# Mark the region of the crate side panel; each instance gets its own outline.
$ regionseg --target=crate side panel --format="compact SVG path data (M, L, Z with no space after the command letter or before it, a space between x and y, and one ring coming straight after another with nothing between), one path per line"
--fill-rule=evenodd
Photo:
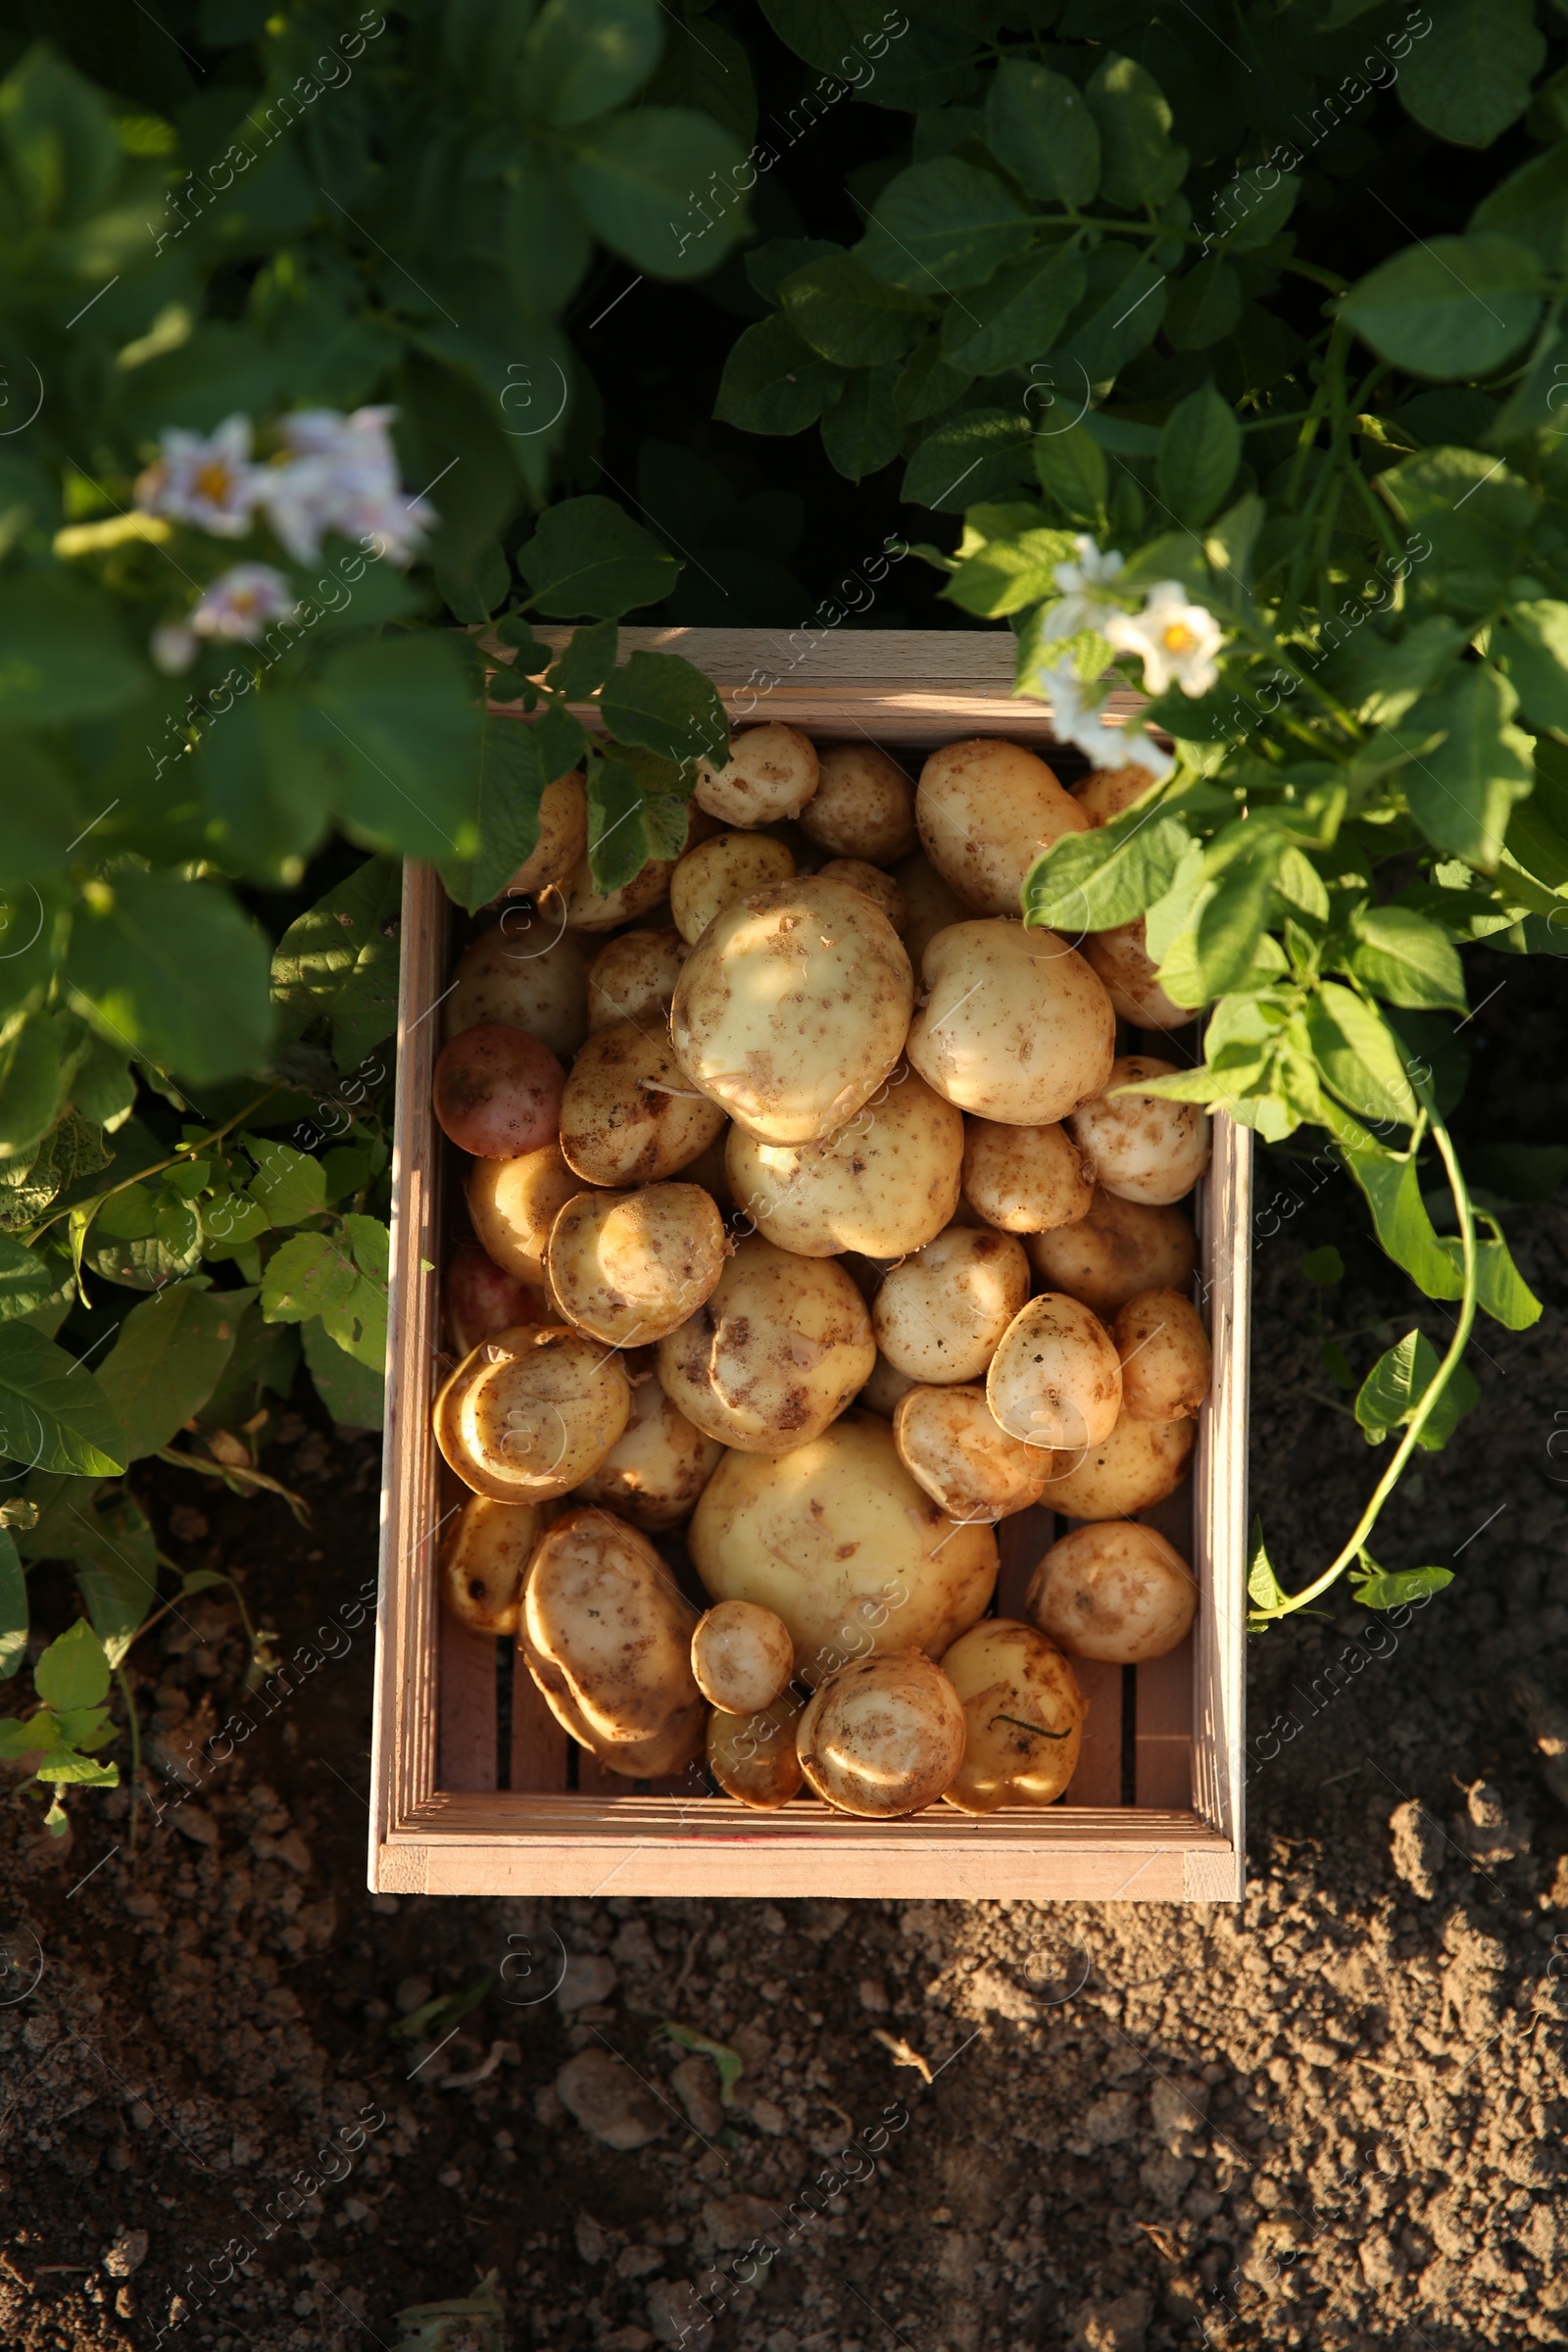
M510 1788L514 1791L560 1793L568 1788L567 1757L570 1741L532 1679L519 1648L514 1650Z
M1247 1464L1252 1148L1251 1132L1217 1113L1213 1122L1213 1153L1202 1204L1202 1285L1214 1352L1211 1396L1200 1417L1197 1454L1195 1566L1204 1594L1195 1632L1194 1804L1238 1857L1233 1896L1242 1894L1246 1677Z
M442 1612L439 1633L439 1719L438 1769L440 1788L458 1791L488 1791L498 1788L497 1637L471 1631Z

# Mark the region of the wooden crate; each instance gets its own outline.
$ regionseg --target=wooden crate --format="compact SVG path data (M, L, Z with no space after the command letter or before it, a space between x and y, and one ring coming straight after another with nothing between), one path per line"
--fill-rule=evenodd
M508 1643L467 1634L438 1608L433 1573L441 1527L462 1498L430 1437L430 1402L438 1377L437 1272L447 1242L441 1201L447 1149L430 1113L430 1084L457 916L431 868L409 866L404 893L388 1373L369 1854L371 1888L424 1894L807 1895L1193 1901L1239 1900L1244 1883L1243 1790L1247 1390L1251 1161L1250 1133L1216 1117L1212 1166L1197 1197L1203 1302L1213 1341L1214 1376L1187 1486L1150 1517L1191 1556L1202 1594L1194 1634L1177 1653L1135 1670L1079 1664L1092 1711L1068 1802L976 1819L940 1804L914 1819L882 1824L849 1818L807 1797L767 1814L710 1794L698 1767L681 1783L643 1787L608 1773L566 1740ZM981 732L1049 744L1050 710L1011 699L1012 639L1001 633L866 632L808 639L804 631L622 630L621 647L679 650L712 676L735 719L782 718L823 739L857 737L915 748ZM1037 1509L1001 1524L1000 1611L1016 1611L1029 1572L1054 1534L1052 1514ZM1136 698L1121 696L1111 714L1125 718Z

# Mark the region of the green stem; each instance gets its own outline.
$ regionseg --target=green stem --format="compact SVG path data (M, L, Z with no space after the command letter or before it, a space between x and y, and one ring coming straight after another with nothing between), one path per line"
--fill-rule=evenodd
M207 1135L181 1147L177 1152L133 1174L84 1201L74 1202L50 1215L22 1237L25 1246L32 1247L52 1225L88 1207L95 1212L106 1200L147 1179L201 1153L245 1122L273 1096L286 1090L284 1083L279 1080L227 1121Z

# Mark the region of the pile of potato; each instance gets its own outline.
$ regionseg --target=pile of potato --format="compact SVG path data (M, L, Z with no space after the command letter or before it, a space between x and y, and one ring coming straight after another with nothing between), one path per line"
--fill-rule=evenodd
M534 1681L570 1736L628 1778L666 1776L702 1758L730 1796L771 1808L808 1788L850 1814L902 1816L940 1799L970 1812L1054 1802L1070 1783L1087 1709L1070 1660L1157 1658L1185 1637L1197 1602L1189 1563L1138 1514L1170 1494L1184 1472L1210 1371L1207 1339L1192 1300L1196 1236L1180 1206L1207 1162L1207 1122L1197 1108L1136 1091L1171 1063L1115 1054L1115 1019L1174 1028L1190 1017L1159 994L1138 925L1072 944L1016 919L1024 875L1046 842L1104 820L1148 782L1143 769L1092 776L1076 798L1032 752L1002 741L952 743L926 760L916 787L884 752L763 723L733 738L726 762L700 769L686 852L606 897L590 882L582 779L564 777L546 794L540 841L495 923L466 949L446 1001L434 1110L463 1152L472 1232L444 1270L444 1317L455 1361L433 1408L441 1452L471 1492L440 1561L444 1602L469 1628L516 1638ZM1041 1502L1081 1523L1044 1552L1018 1621L991 1618L999 1519ZM680 1527L710 1607L693 1607L652 1539Z

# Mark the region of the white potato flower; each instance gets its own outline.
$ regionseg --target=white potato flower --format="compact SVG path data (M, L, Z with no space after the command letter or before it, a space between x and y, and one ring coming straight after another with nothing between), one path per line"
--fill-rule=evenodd
M407 564L439 517L425 502L403 491L389 429L395 411L387 407L366 407L348 416L325 410L299 411L283 418L278 429L290 455L266 471L261 495L274 532L297 562L314 562L328 530L354 540L379 539L382 553L394 563Z
M142 511L197 525L220 537L241 537L249 531L262 494L263 470L251 464L252 426L249 417L236 413L207 435L171 427L160 435L161 456L137 478L134 502Z
M1088 700L1070 662L1039 666L1031 684L1052 706L1052 721L1055 736L1082 751L1095 769L1114 769L1134 763L1145 767L1154 781L1162 780L1174 771L1174 760L1140 729L1107 727L1098 717L1099 705Z
M1064 562L1053 567L1056 586L1063 591L1061 601L1050 610L1040 631L1045 641L1056 641L1094 630L1103 634L1105 621L1120 609L1100 592L1119 574L1126 559L1116 550L1100 551L1089 534L1077 534L1075 540L1077 562Z
M1223 643L1223 632L1213 615L1204 607L1189 602L1178 582L1163 581L1151 588L1142 613L1117 613L1102 626L1102 633L1117 650L1137 655L1143 662L1145 688L1152 695L1162 694L1174 683L1189 697L1200 696L1212 687L1218 675L1215 658Z

